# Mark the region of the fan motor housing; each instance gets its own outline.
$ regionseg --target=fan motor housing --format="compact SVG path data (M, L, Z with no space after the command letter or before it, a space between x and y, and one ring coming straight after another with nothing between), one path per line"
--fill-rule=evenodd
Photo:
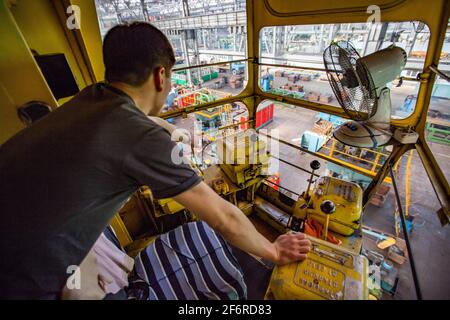
M358 72L366 72L371 76L376 89L381 89L385 87L387 83L391 82L401 75L402 70L405 66L407 59L407 54L402 48L392 45L384 49L363 57L357 61L357 68Z

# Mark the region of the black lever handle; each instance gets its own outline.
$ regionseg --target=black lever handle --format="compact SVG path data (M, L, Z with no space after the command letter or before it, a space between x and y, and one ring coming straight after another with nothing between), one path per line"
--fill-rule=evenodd
M311 169L314 171L320 169L321 165L319 161L315 160L313 160L310 164Z
M321 211L326 214L329 215L335 212L336 211L336 207L335 203L329 200L326 200L322 202L320 206Z
M311 176L308 182L308 186L306 191L304 195L304 199L308 200L309 198L309 194L312 181L313 183L314 175L315 171L319 169L321 166L320 162L316 160L313 160L310 164L311 170L312 168Z

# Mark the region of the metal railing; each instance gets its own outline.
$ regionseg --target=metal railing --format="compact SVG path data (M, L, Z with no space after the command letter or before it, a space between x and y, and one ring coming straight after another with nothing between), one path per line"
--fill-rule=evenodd
M204 64L197 65L193 66L177 68L173 68L171 72L175 72L187 70L200 68L207 67L224 65L234 63L244 62L248 62L252 60L248 58L244 59L240 59L236 60L219 62Z
M450 76L449 76L442 71L438 69L438 68L434 66L430 66L429 69L436 74L447 81L450 82Z
M375 176L377 172L376 169L384 164L379 163L382 157L388 158L388 154L373 150L365 148L360 148L359 156L353 155L348 153L344 151L338 150L336 147L337 140L333 138L330 138L332 144L329 148L326 144L321 148L328 150L328 156L333 157L335 153L340 154L360 162L364 162L371 166L370 170ZM365 158L363 156L364 153L372 153L375 155L375 159L373 161Z
M153 24L159 28L163 30L167 29L176 30L196 29L203 28L209 28L224 27L240 25L247 25L246 11L242 9L242 11L219 13L197 16L192 16L175 18L166 20L162 20L154 21Z
M256 63L261 66L269 66L281 68L290 69L295 69L306 70L315 71L326 72L328 71L324 68L320 68L303 66L285 65L281 64L265 63L260 62ZM412 77L400 76L402 77L396 78L398 79L402 79L402 80L419 82L420 80L416 78ZM266 59L271 59L275 60L278 58L263 58ZM335 72L340 72L338 71L332 71Z
M367 177L372 178L374 177L372 173L368 170L353 166L348 163L323 154L321 153L309 151L309 150L304 148L300 146L295 145L287 141L279 139L268 134L267 134L260 132L258 133L262 135L279 142L290 147L298 150L302 152L307 153L323 160L332 162L333 163L337 165L342 166L346 168L354 171L363 175Z

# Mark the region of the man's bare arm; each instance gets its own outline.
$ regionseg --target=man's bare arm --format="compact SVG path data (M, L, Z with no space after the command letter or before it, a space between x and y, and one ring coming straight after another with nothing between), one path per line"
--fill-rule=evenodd
M242 250L260 257L264 257L278 264L286 264L295 261L304 260L310 249L310 241L306 240L304 234L298 233L294 233L280 236L273 244L269 241L257 231L253 225L245 215L237 207L226 201L216 194L209 186L203 182L193 188L175 197L175 200L197 215L200 219L204 221L225 238L229 242Z

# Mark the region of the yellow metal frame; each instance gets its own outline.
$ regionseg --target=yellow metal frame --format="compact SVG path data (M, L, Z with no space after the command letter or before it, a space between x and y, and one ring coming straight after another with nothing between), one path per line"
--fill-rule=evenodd
M381 157L384 156L386 159L389 155L384 153L369 149L361 148L359 156L355 156L338 150L335 147L338 140L331 138L332 143L331 147L323 146L322 148L330 151L325 156L332 160L332 159L337 162L342 164L344 166L357 172L361 171L373 177L375 177L377 173L377 169L382 167L383 165L379 163ZM370 170L363 168L359 166L339 159L334 157L334 153L341 154L356 160L366 162L372 166ZM364 151L375 154L375 160L373 161L368 160L362 157L362 154ZM384 182L392 183L390 177L386 177Z
M111 219L110 225L114 231L122 247L125 247L133 243L133 240L119 214L116 214L112 220Z
M380 169L374 180L366 191L364 202L366 206L378 186L388 173L388 166L396 163L405 152L414 147L417 149L430 179L442 208L439 214L442 224L449 223L449 184L426 142L424 132L429 104L436 75L429 70L430 67L438 65L450 13L450 2L446 0L427 1L415 0L357 1L348 0L332 3L334 8L330 9L330 1L318 0L313 2L285 1L281 4L273 0L262 0L260 1L248 1L248 25L253 27L249 31L249 55L254 61L259 62L259 33L263 27L272 26L343 23L366 22L368 17L367 10L368 5L374 4L379 5L381 12L381 21L422 21L427 25L430 31L430 38L423 71L420 78L420 86L415 110L411 116L405 119L393 120L392 124L397 127L406 127L413 128L419 132L420 138L416 146L406 145L396 146L386 162ZM322 104L285 97L277 96L263 92L257 83L253 82L256 103L266 98L317 111L320 111L347 118L342 109ZM253 79L259 79L259 69L253 64ZM280 11L280 7L284 12Z

